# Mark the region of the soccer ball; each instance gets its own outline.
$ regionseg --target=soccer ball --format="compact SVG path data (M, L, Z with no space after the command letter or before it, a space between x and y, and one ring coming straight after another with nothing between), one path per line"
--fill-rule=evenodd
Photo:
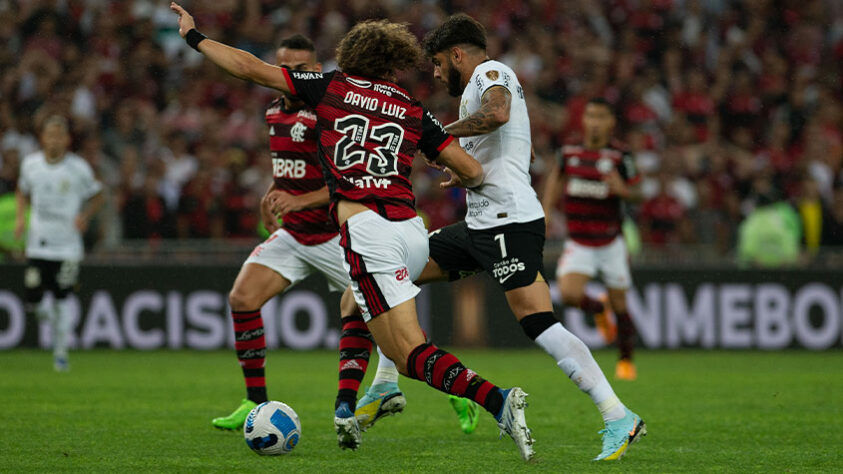
M256 453L262 455L280 455L289 453L297 444L301 435L301 427L298 415L292 408L282 402L274 401L269 401L260 404L251 410L244 423L244 435L247 445Z

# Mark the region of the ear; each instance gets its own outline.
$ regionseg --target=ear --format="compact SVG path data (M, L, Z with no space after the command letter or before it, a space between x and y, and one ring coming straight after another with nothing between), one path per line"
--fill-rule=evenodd
M450 51L450 58L455 64L459 64L462 60L464 56L464 52L461 48L457 46L453 46Z
M314 66L314 71L318 72L322 72L322 63L316 63L315 68Z

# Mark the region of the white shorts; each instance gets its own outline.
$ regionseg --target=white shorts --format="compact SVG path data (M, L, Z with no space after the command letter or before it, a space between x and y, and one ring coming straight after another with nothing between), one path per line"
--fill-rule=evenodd
M340 241L345 253L344 265L352 280L351 284L356 302L360 306L365 322L414 297L421 291L413 282L421 273L428 261L429 254L428 235L421 218L417 217L401 221L389 221L373 211L364 211L350 217L340 230L341 237Z
M570 239L566 241L563 253L559 258L556 275L558 279L567 274L573 273L586 275L593 278L599 274L607 287L615 289L626 289L630 287L632 282L625 243L622 236L618 236L615 240L605 246L593 247L580 244Z
M339 235L324 243L315 245L303 245L284 229L280 228L265 241L257 246L243 264L256 263L272 269L290 282L291 286L301 281L315 272L319 272L326 277L330 291L342 291L349 285L349 278L343 266L343 253L339 243Z

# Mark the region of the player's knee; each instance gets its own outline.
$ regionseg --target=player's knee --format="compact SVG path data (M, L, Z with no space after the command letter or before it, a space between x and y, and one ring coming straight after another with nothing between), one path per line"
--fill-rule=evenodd
M229 303L231 310L236 312L245 311L249 311L258 309L262 306L261 302L257 301L256 295L235 286L229 293Z
M610 294L609 300L612 310L616 313L626 313L627 311L626 292L620 292L617 294Z
M360 315L361 313L359 307L356 302L354 298L353 293L350 287L347 287L342 295L340 305L341 314L344 318L344 316Z
M580 291L568 289L560 286L560 296L564 305L578 307L582 301L584 296L584 293Z

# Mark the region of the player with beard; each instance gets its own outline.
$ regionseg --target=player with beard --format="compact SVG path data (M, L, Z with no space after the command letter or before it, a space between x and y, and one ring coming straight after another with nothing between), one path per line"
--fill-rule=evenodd
M563 189L565 197L564 208L569 235L557 267L557 283L564 303L579 308L593 316L607 343L612 343L616 336L620 356L616 368L616 378L624 380L636 380L637 372L632 360L636 336L635 328L627 308L626 293L632 282L626 248L622 234L623 201L640 201L642 196L637 184L640 180L631 156L611 145L612 135L616 121L612 106L605 99L595 98L587 103L582 120L585 135L583 146L566 146L561 150L558 163L551 170L543 198L545 213L549 217ZM600 301L590 298L585 292L586 283L599 274L608 289L608 301ZM614 314L618 327L611 322L608 314L610 308Z
M463 14L450 17L425 37L424 47L434 66L434 78L445 84L453 97L461 96L458 120L445 128L448 133L460 138L460 145L482 164L486 176L483 187L466 190L467 212L465 221L436 230L430 237L430 261L418 281L452 280L485 270L501 287L513 312L525 333L549 354L564 372L597 406L605 423L602 451L594 460L618 460L630 445L647 432L644 421L621 403L600 368L583 342L564 328L554 315L548 286L542 274L545 223L543 209L531 185L529 170L531 155L530 125L523 91L514 72L508 66L487 57L485 30L475 19Z
M272 297L283 292L315 272L323 273L332 291L343 291L349 284L349 276L342 268L343 257L337 229L328 216L329 195L317 153L318 137L315 114L300 100L285 93L270 104L264 115L269 128L273 181L261 202L261 214L264 225L272 234L266 241L256 247L241 268L229 296L235 335L235 348L244 376L247 396L230 415L212 419L212 425L220 429L239 430L252 408L268 400L265 376L266 344L260 308ZM341 301L342 327L340 351L338 400L356 396L367 367L372 343L363 320L351 298ZM369 408L366 420L367 427L381 417L402 411L407 401L397 386L398 373L393 362L381 355L373 387L364 398ZM282 41L276 53L276 65L295 71L322 71L312 41L300 35L295 35ZM278 218L283 218L283 228L278 223Z
M483 184L483 171L479 163L461 149L423 105L395 83L397 72L415 67L423 56L417 41L405 25L374 20L356 24L337 46L337 63L340 70L327 73L291 71L267 64L250 54L209 39L197 31L192 17L174 2L170 7L179 14L179 33L196 49L229 73L301 98L316 114L319 133L319 152L330 193L330 216L339 227L345 259L344 266L352 280L352 293L375 340L403 375L425 382L436 390L474 400L495 417L499 427L513 439L523 459L528 460L533 457L532 440L525 418L526 394L518 387L503 390L464 366L456 357L428 342L418 322L414 300L420 289L414 284L428 260L428 236L421 219L414 210L415 199L409 178L415 153L419 151L447 168L452 177L446 184L477 188ZM341 401L335 411L334 423L340 446L355 449L360 445L359 425L353 411L356 400L352 397Z

